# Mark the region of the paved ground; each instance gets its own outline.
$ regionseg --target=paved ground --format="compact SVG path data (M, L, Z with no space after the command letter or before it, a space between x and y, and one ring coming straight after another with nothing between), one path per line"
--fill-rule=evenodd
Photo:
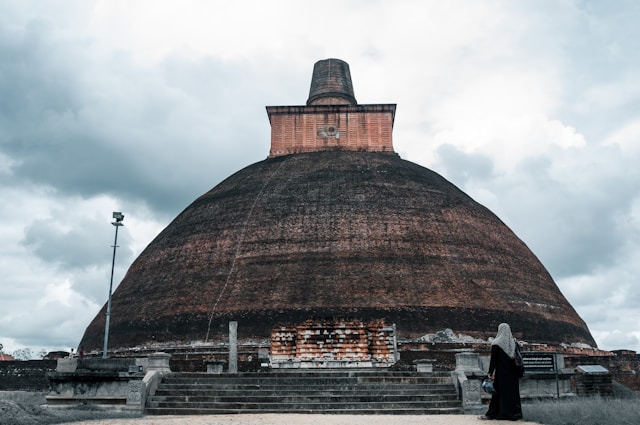
M189 416L151 416L135 419L108 419L77 422L73 422L74 425L179 425L185 424L194 425L397 425L478 425L487 422L479 420L477 416L471 415L323 415L301 414L239 414L241 415ZM508 421L491 421L490 424L512 423ZM518 421L518 425L535 425L534 423Z

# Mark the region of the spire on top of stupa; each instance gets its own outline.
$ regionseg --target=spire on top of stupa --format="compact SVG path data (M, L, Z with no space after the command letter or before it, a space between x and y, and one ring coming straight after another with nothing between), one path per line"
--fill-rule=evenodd
M269 157L273 157L300 153L341 150L346 151L394 153L392 134L396 104L373 104L361 105L357 103L354 93L349 65L340 59L329 58L315 62L308 100L305 106L268 106L267 111L271 126L271 146Z
M344 104L357 105L355 97L348 63L338 59L331 58L329 59L321 60L315 63L311 83L309 97L306 104L311 105Z

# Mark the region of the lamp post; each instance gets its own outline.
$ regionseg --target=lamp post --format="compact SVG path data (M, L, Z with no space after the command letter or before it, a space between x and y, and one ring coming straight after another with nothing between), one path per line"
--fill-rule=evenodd
M111 273L107 307L106 316L104 339L103 352L102 358L107 359L108 340L111 309L112 290L114 270L116 250L117 244L118 228L123 225L124 215L120 212L113 212L113 217L115 221L111 223L115 228L115 236L113 248L113 253Z

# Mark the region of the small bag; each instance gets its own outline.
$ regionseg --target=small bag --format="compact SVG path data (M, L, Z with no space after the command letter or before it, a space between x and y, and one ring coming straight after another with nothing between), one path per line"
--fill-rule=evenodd
M517 369L518 369L519 377L522 378L524 374L524 363L522 355L519 346L520 345L516 342L515 346L514 361L515 364Z
M491 379L487 378L482 382L482 389L487 393L492 395L496 393L493 382Z
M516 341L515 347L514 360L517 367L522 368L524 364L523 363L523 359L522 355L520 351L519 345Z

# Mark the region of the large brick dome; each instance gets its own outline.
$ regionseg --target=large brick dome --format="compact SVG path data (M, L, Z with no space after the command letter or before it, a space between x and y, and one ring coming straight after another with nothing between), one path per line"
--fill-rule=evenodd
M525 341L555 344L580 342L596 346L585 324L558 289L545 267L519 238L492 213L435 172L400 158L384 135L386 122L392 127L395 105L354 105L345 101L339 105L316 105L268 108L272 129L272 150L269 158L239 171L194 201L152 241L132 265L113 296L110 335L110 348L129 347L158 343L223 340L229 321L237 321L240 340L267 340L274 326L296 324L312 318L348 318L365 321L381 319L395 324L399 337L415 337L449 328L456 332L484 338L494 334L497 324L507 321ZM88 350L101 348L105 319L104 307L87 328L81 344ZM306 113L301 132L282 132L290 114ZM359 133L364 121L377 128L378 141ZM302 133L311 127L310 138L317 138L315 149ZM291 144L280 137L293 137Z

